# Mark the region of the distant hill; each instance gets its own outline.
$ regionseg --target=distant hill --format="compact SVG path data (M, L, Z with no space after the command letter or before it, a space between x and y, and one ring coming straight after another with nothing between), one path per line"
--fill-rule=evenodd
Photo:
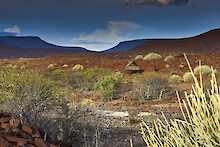
M55 45L48 43L40 38L38 37L27 36L27 37L7 36L0 36L0 57L2 58L25 57L37 57L46 56L51 54L55 54L78 53L85 53L90 52L84 48L78 47L64 47Z
M145 43L146 40L144 39L139 39L141 40L137 40L127 41L121 42L116 46L110 49L105 51L106 52L126 52L130 50L131 49L135 48L144 43Z
M220 29L215 29L197 36L188 38L174 39L152 39L138 40L122 42L114 48L107 50L110 52L124 52L122 51L137 53L144 52L167 52L184 53L182 52L191 53L204 53L219 52L220 54ZM127 50L126 48L127 45Z

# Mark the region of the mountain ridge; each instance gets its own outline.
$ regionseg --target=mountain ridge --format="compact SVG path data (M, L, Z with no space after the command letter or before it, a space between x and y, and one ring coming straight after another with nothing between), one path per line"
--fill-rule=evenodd
M27 57L41 57L53 54L61 54L80 53L85 53L92 52L82 47L65 47L52 44L45 41L39 37L37 36L0 36L0 58L8 58Z
M220 29L214 29L207 32L191 37L179 38L151 39L143 39L121 42L116 46L106 51L111 53L118 52L153 52L151 51L160 52L187 52L191 53L204 52L220 52ZM125 47L128 42L129 44L127 48L127 49L120 50L121 46ZM134 45L132 47L132 41Z

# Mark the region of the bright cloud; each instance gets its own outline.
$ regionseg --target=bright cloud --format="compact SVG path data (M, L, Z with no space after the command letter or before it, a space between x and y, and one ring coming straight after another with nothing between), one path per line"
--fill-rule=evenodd
M138 33L144 28L140 25L132 22L124 21L110 21L106 27L107 28L97 29L93 32L89 33L83 33L81 34L77 37L73 38L72 42L73 44L78 46L82 46L89 49L94 50L102 50L110 48L120 42L123 41L131 39L129 35L130 32L134 33L134 32Z
M10 33L14 33L18 34L21 33L21 29L16 25L15 25L11 27L9 27L4 29L4 32Z

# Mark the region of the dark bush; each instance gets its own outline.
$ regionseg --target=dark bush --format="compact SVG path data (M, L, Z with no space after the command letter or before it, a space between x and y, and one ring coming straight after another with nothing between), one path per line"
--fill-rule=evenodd
M169 86L168 81L157 78L152 78L154 79L147 79L143 81L140 81L134 84L134 97L140 100L144 100L159 99L167 98L175 94L174 90Z

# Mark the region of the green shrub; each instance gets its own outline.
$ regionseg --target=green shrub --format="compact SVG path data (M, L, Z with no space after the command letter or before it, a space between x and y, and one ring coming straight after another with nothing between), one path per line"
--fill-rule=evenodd
M169 83L179 83L183 82L183 78L181 76L177 75L173 75L169 77Z
M160 54L156 53L151 53L147 54L144 58L144 60L157 60L162 59L162 56Z
M46 72L46 76L51 79L57 81L62 81L66 80L67 76L67 73L62 69L56 69L52 70L49 70L47 74Z
M1 68L0 73L0 103L10 100L15 97L15 93L17 86L17 82L18 84L21 73L17 72L17 70L13 68L6 67L2 67L4 68Z
M115 73L113 74L108 76L104 76L103 78L99 80L95 83L94 88L96 90L102 91L104 96L104 99L107 100L114 98L114 92L118 84L120 84L122 81L123 75L119 73Z
M41 74L37 73L36 71L32 71L28 70L22 71L7 69L0 73L1 79L1 83L5 83L0 86L1 95L2 99L2 108L1 106L2 111L6 111L14 114L25 119L29 122L33 122L42 115L49 112L53 110L56 112L57 110L62 109L62 105L66 102L65 98L67 94L64 90L66 88L61 88L53 81L46 78Z
M203 75L210 75L212 73L212 69L207 65L200 65L202 66L198 66L194 68L194 73L195 75L199 75L201 73Z
M185 82L189 82L193 81L193 76L191 72L186 72L183 76L184 83Z
M140 100L145 100L158 99L167 98L172 95L173 95L173 91L174 92L170 86L169 88L169 85L167 81L159 78L154 78L152 79L147 79L143 81L136 82L133 87L134 87L134 91L133 93L135 98L139 99Z
M71 86L73 88L80 88L86 90L91 90L96 82L100 79L101 79L105 76L111 75L112 73L112 71L106 69L100 68L94 67L96 68L90 68L78 71L73 72L69 74L68 78L68 82Z
M135 58L135 60L143 60L144 56L143 58L143 55L137 55Z
M182 100L181 101L179 97L180 110L182 111L183 119L176 119L168 121L166 118L165 121L159 120L155 123L153 127L146 125L146 123L141 123L141 130L143 138L146 143L146 146L164 147L173 146L192 146L196 147L207 146L213 147L215 146L219 146L220 142L220 110L219 104L220 102L220 95L219 93L220 89L217 83L214 73L212 75L212 79L210 80L211 84L211 89L207 92L204 88L201 82L197 79L193 73L192 73L195 80L195 84L191 93L186 95L186 99Z

